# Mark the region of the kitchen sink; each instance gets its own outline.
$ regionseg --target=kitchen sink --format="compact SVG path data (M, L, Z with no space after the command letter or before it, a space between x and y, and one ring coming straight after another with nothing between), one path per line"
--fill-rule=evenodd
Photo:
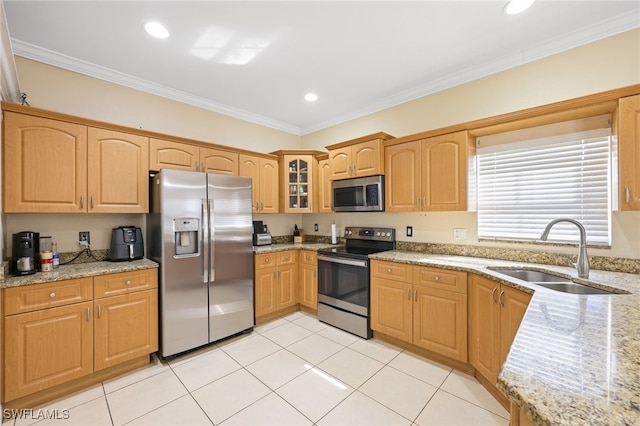
M488 268L493 271L502 274L534 284L559 292L575 294L609 294L628 293L623 291L611 291L600 288L593 287L573 282L570 278L542 271L527 269Z
M534 283L536 284L549 289L566 293L577 294L616 294L613 292L609 291L599 288L592 287L576 283L571 282L567 282L559 283L555 282L553 283Z
M572 283L571 279L545 272L527 269L518 269L488 268L493 271L528 282L533 283L551 282L556 283Z

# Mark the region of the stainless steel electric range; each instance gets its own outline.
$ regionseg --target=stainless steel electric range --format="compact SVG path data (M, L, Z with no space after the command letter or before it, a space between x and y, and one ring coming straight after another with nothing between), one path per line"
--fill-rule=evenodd
M370 281L369 254L396 249L395 229L385 228L346 227L344 235L346 243L344 246L318 251L318 319L321 321L367 339L372 337L369 318L370 300Z

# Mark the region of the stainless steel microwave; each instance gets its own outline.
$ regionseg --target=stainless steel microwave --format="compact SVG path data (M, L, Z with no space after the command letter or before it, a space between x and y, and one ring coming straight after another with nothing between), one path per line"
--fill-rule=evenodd
M376 211L384 211L384 175L373 176L332 181L332 210L338 212L353 212Z

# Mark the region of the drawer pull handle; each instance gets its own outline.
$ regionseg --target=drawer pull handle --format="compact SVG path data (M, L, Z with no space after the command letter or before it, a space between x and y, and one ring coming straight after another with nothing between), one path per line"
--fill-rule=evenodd
M387 271L387 273L392 273L392 269L390 268L388 268Z
M51 292L49 295L50 298L54 298L56 297L56 293L55 292Z
M128 286L129 285L131 285L131 280L127 280L125 284Z
M439 281L440 277L439 279L439 276L435 276L434 279L435 281Z
M270 258L266 258L265 261L265 263L270 263Z

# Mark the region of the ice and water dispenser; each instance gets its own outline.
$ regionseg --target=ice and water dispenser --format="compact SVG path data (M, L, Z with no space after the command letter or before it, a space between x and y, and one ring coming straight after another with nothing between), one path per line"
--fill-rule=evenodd
M174 256L195 256L199 255L199 244L200 218L176 218L174 221L174 243L175 251Z

